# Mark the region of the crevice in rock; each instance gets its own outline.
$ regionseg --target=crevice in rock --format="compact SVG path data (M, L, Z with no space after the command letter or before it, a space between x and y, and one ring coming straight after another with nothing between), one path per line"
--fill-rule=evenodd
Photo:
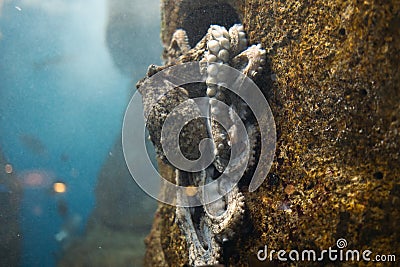
M181 21L180 26L182 28L187 32L190 46L192 47L196 45L206 33L210 25L214 24L222 26L228 29L235 23L241 23L239 15L233 7L226 1L217 1L213 0L199 1L184 0L181 4L179 15Z

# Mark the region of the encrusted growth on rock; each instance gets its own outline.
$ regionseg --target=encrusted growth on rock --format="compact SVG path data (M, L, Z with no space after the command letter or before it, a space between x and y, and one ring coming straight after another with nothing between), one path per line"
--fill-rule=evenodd
M262 265L256 257L258 249L266 244L270 248L307 248L319 251L332 246L338 237L344 237L353 248L367 246L382 254L388 253L387 248L391 247L390 253L400 254L398 225L400 192L399 187L399 140L400 128L399 109L400 35L398 30L400 5L398 1L290 1L250 0L246 1L222 1L232 5L245 26L247 38L253 44L261 43L268 51L267 67L257 79L257 83L267 98L276 122L277 138L276 158L266 180L255 193L248 193L242 189L246 202L246 225L242 224L229 247L230 254L224 255L224 265L229 266L255 266ZM158 248L166 254L164 265L188 266L188 249L182 233L175 223L175 207L163 206L164 213L157 213L164 218L155 223L147 252L148 266L155 266L153 259ZM181 27L190 32L198 32L200 21L191 24L182 24L184 19L193 17L194 5L202 5L200 14L214 14L215 6L208 1L163 0L163 25L161 33L165 47L169 47L169 42L175 29ZM206 42L203 38L200 50L192 50L177 61L182 62L201 59L206 48ZM290 262L278 262L283 266L290 266ZM334 262L338 265L346 265L346 262ZM312 263L298 264L306 267Z

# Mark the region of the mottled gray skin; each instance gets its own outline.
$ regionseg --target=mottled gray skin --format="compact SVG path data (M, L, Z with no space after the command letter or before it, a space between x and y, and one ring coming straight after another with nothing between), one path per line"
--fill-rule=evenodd
M236 112L246 127L250 148L249 158L236 159L240 161L248 160L246 173L250 172L256 161L258 151L256 149L260 137L257 125L248 107L240 98L224 88L223 75L212 74L208 67L215 63L230 65L253 79L262 69L261 65L265 63L265 51L258 45L254 45L248 48L243 26L235 25L228 31L224 28L216 25L212 25L206 35L194 48L190 49L185 31L179 29L173 35L170 46L164 53L166 63L163 67L150 66L146 77L137 84L138 90L143 95L144 113L151 140L155 146L158 157L168 163L163 150L169 147L170 140L161 138L161 131L167 116L176 111L177 123L188 113L194 113L193 116L199 117L200 113L195 108L175 109L178 105L191 98L203 96L222 101L231 107L232 112ZM177 221L187 240L189 251L189 263L194 266L217 264L221 262L222 243L232 238L241 223L244 211L244 197L236 183L229 192L225 192L226 185L219 183L213 192L200 192L202 196L213 195L221 196L218 200L200 207L177 207L176 212ZM230 158L230 146L234 143L239 142L243 137L236 135L235 121L230 129L225 129L215 120L213 105L210 101L210 119L199 118L194 120L181 130L179 143L181 151L187 159L196 159L200 156L198 148L200 141L207 137L212 139L215 153L214 162L206 170L195 173L187 173L177 168L175 182L179 185L197 187L208 183L215 179L227 168L236 168L228 165ZM184 78L169 71L167 67L190 61L199 61L201 65L199 72L214 83L199 84L177 87L173 86ZM163 69L163 79L155 81L147 79ZM188 192L187 196L178 194L176 202L192 197ZM171 129L163 129L163 131L172 132L174 127L170 125ZM176 87L165 94L166 89L171 87ZM160 95L164 95L158 99L154 99ZM224 115L230 117L230 113Z

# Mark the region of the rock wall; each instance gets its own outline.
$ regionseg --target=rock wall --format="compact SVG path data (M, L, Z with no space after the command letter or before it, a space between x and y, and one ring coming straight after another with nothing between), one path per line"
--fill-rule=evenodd
M272 1L266 0L230 1L209 1L163 0L162 5L162 31L161 36L164 46L168 47L173 32L178 28L184 28L193 44L204 34L211 23L228 27L235 22L243 22L250 44L260 43L268 50L267 59L268 66L256 82L263 91L268 100L274 115L277 129L277 146L274 163L266 180L258 190L252 193L244 192L246 200L246 211L243 226L237 238L225 249L223 262L228 266L274 266L275 262L259 262L256 256L258 251L266 245L272 250L311 249L318 251L334 247L339 238L347 239L348 249L371 250L374 254L391 254L400 255L400 238L398 228L400 220L400 87L400 1ZM146 266L184 266L189 263L186 242L175 221L175 208L160 204L156 216L151 233L146 239L147 249L145 261ZM333 263L326 261L321 263L299 262L279 262L283 265L347 265L343 262ZM174 175L169 166L162 165L161 169L165 175ZM364 266L367 262L353 262L352 264Z

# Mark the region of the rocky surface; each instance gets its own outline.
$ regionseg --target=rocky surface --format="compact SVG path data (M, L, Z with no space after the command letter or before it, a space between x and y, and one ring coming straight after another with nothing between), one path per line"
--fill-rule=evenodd
M266 245L274 250L311 249L318 251L334 247L339 238L347 239L348 249L371 250L374 256L378 254L400 254L398 223L400 219L399 207L400 201L400 105L400 55L400 3L393 1L316 1L312 3L296 1L201 1L196 2L164 0L162 6L162 40L167 49L175 29L183 27L191 40L204 35L210 24L218 24L228 28L234 23L242 21L250 44L261 43L267 50L267 67L256 82L267 98L275 118L277 133L277 146L274 163L266 180L258 190L252 193L244 192L246 200L244 223L238 236L224 247L224 254L220 261L229 266L271 266L271 261L261 262L256 259L257 252ZM183 235L176 223L175 207L160 205L150 234L147 238L146 266L184 266L188 264L188 249ZM169 167L159 162L164 175L173 174ZM323 265L346 265L346 263L324 261ZM351 262L362 267L367 262ZM300 265L309 266L310 262L300 262ZM298 264L286 261L285 265Z

